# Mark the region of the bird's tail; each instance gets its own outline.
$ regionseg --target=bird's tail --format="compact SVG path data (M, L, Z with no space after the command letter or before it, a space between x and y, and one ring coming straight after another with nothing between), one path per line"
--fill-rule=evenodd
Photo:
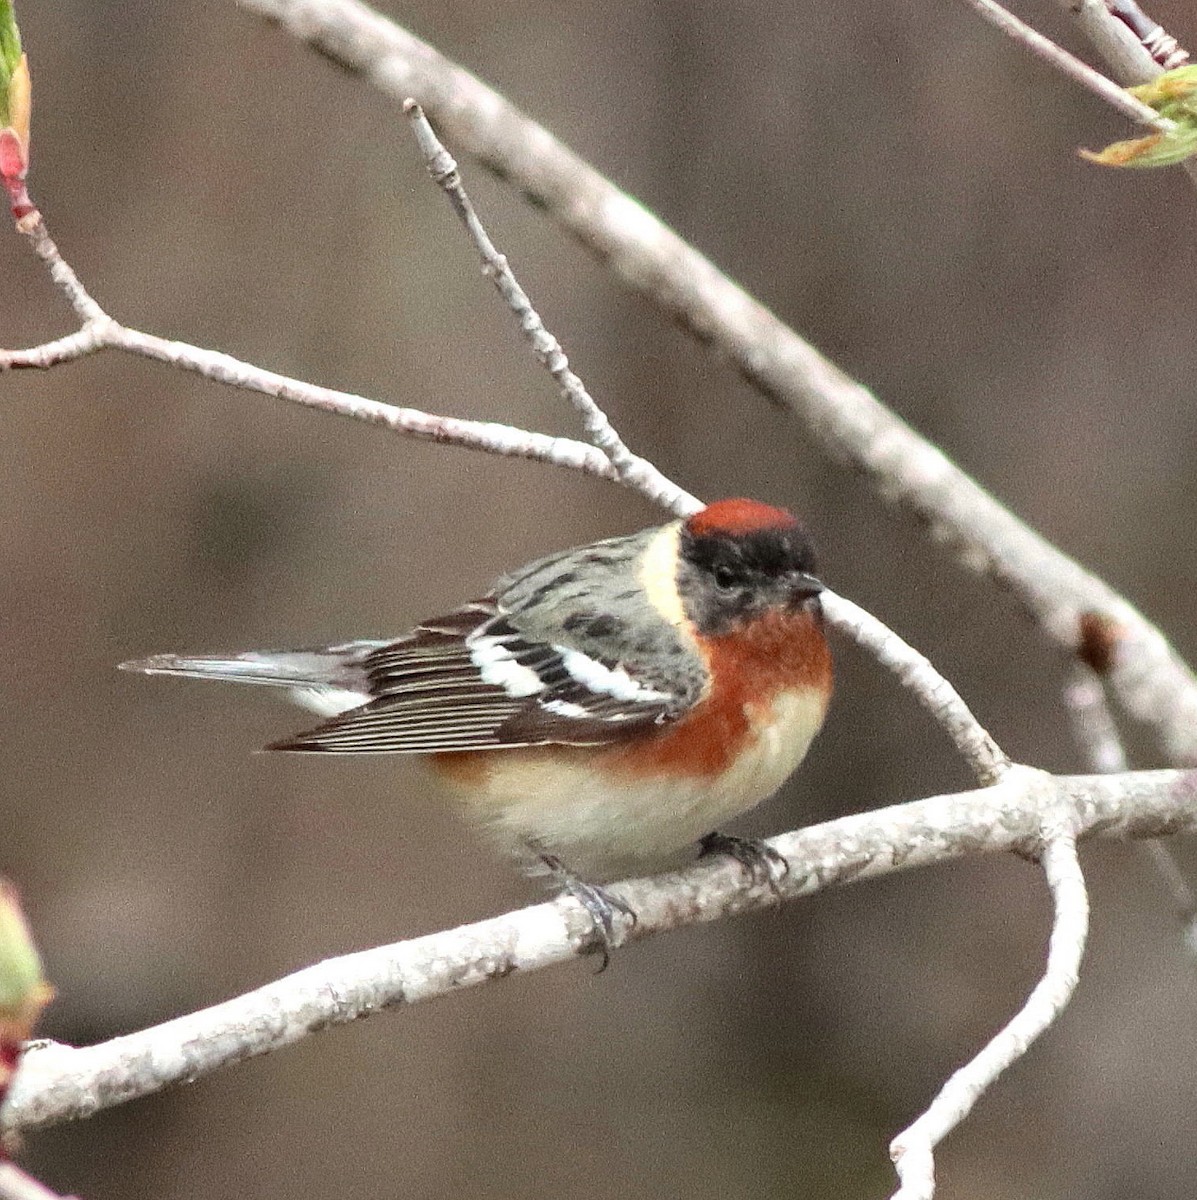
M289 689L297 703L323 713L337 712L367 702L369 696L363 661L370 652L388 644L384 641L361 640L328 647L301 650L259 651L214 655L161 654L121 663L119 669L141 673L249 683Z

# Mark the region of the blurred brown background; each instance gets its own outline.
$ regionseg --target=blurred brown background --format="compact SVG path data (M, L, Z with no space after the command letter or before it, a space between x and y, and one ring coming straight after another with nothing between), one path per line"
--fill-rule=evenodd
M323 957L444 927L518 904L532 893L459 829L419 772L394 761L309 761L253 754L305 720L259 692L118 675L117 661L165 649L228 650L389 633L471 595L502 569L560 545L638 528L657 516L630 493L551 469L419 444L111 355L0 382L0 696L4 696L2 871L21 882L59 996L44 1027L65 1040L102 1039L226 997ZM1118 119L952 3L548 2L416 0L385 8L511 96L695 242L1049 536L1124 589L1196 657L1190 614L1197 555L1193 190L1181 174L1102 173L1073 153L1126 133ZM1022 999L1042 960L1047 919L1040 873L1015 858L992 858L875 882L629 949L602 977L580 964L388 1015L29 1141L29 1167L88 1200L213 1197L886 1197L892 1188L885 1143ZM479 272L443 199L426 179L395 107L231 3L23 2L19 10L35 77L34 191L66 256L118 318L379 399L566 432L575 428ZM1002 597L963 573L782 417L503 187L472 168L467 183L543 313L631 443L701 496L751 493L806 513L822 544L827 578L933 655L1012 754L1051 769L1081 767L1060 708L1061 658ZM1074 1008L941 1152L942 1191L958 1200L1163 1200L1197 1193L1197 968L1181 954L1167 898L1131 848L1091 844L1084 851L1095 903L1093 944ZM837 703L806 770L747 827L771 831L968 784L944 739L878 667L842 645ZM18 346L67 332L72 318L17 237L0 238L0 342ZM1160 0L1152 13L1197 43L1191 6ZM1072 39L1055 4L1023 6L1044 30Z

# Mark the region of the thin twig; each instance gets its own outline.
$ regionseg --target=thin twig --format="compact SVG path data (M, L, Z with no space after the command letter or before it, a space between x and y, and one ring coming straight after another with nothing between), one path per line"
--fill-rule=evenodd
M91 355L106 347L106 330L102 324L89 324L72 334L32 347L15 350L0 350L0 371L24 369L45 369L67 362L75 361Z
M137 330L106 318L71 335L36 347L13 351L0 350L0 370L49 367L112 348L197 374L213 382L274 397L308 408L380 425L402 435L505 456L525 458L611 480L618 478L606 457L594 447L573 439L555 437L502 424L450 417L377 401L352 393L330 389L276 373L219 352Z
M39 211L17 223L83 324L76 333L30 348L0 351L0 370L45 369L111 348L152 359L226 385L260 393L308 407L377 424L407 436L507 456L526 458L620 482L680 516L687 516L701 508L701 503L646 461L628 453L621 471L604 449L571 439L552 436L501 424L450 417L397 406L313 384L269 371L219 352L160 337L119 324L91 296L56 246Z
M950 547L970 570L991 575L1008 587L1051 638L1070 653L1076 649L1080 614L1101 612L1124 629L1121 649L1107 680L1123 707L1156 732L1170 761L1197 764L1197 679L1156 628L1110 587L1035 533L884 406L653 216L493 89L402 27L357 0L238 0L242 7L278 21L294 35L399 102L415 95L456 147L491 168L576 237L630 287L649 297L703 342L734 363L760 392L804 421L812 439L833 456L858 466L884 500L905 505L926 520L932 538ZM1130 29L1111 18L1133 40Z
M982 727L956 690L921 653L914 649L876 618L847 599L826 590L821 598L824 613L829 623L869 651L886 667L895 673L903 685L915 693L920 702L947 732L982 784L996 783L1011 766L1009 759L986 730Z
M1070 829L1061 829L1045 836L1041 860L1052 898L1054 914L1045 972L1018 1013L972 1060L950 1077L925 1113L893 1140L890 1151L901 1185L892 1200L931 1200L935 1191L934 1147L968 1115L977 1101L1007 1068L1024 1056L1031 1044L1058 1018L1075 992L1088 929L1088 897L1077 854L1075 836Z
M455 418L388 404L357 395L327 388L269 371L216 351L164 338L119 324L100 307L59 252L39 214L36 221L22 222L20 228L84 324L77 332L31 348L0 351L0 370L43 369L113 348L198 374L212 381L278 398L306 407L381 425L404 435L502 455L532 459L606 479L619 478L606 456L596 448L574 439L555 437L496 423ZM648 481L644 475L621 481L646 493L653 502L694 510L699 503L663 478Z
M419 105L410 98L404 106L431 178L444 190L483 262L484 269L513 313L537 357L559 385L563 396L580 414L589 439L607 455L621 480L628 482L635 477L659 474L651 464L631 452L578 376L571 369L559 340L548 330L512 271L507 258L496 249L465 190L457 164L436 135ZM701 506L694 500L695 510Z
M1170 131L1175 125L1120 86L1022 21L993 0L963 0L985 19L1041 59L1062 72L1104 100L1128 119L1161 131Z
M1109 66L1118 82L1128 87L1146 83L1157 77L1165 68L1153 53L1153 46L1167 46L1167 34L1164 42L1154 41L1149 46L1135 31L1136 21L1127 19L1126 15L1115 15L1108 0L1060 0L1061 4L1077 22L1082 32ZM1179 165L1197 186L1197 159L1190 157ZM1136 4L1139 19L1150 20Z
M1120 773L1129 769L1126 753L1110 710L1099 678L1093 670L1081 663L1077 663L1064 691L1065 706L1071 717L1074 731L1083 749L1090 769L1100 773Z
M1093 770L1112 774L1129 770L1127 757L1098 674L1079 662L1065 690L1065 705L1072 718L1074 730ZM1155 839L1138 841L1136 845L1166 889L1181 925L1183 945L1190 954L1197 955L1197 896L1169 846Z
M28 1048L0 1118L6 1128L35 1128L82 1116L302 1040L315 1032L376 1013L570 960L591 943L593 926L575 901L565 897L478 923L326 961L224 1003L96 1046L78 1049L53 1043ZM1037 848L1046 810L1075 812L1077 836L1150 836L1197 829L1197 795L1193 772L1163 771L1111 776L1052 777L1025 767L1013 767L992 787L856 814L769 840L790 866L776 887L748 881L741 866L724 858L703 860L683 872L614 885L611 890L638 914L632 940L770 905L855 881L978 853Z
M36 210L17 222L18 230L28 238L34 252L45 264L54 282L68 300L84 328L101 324L107 320L107 315L85 288L74 271L63 259L49 233L41 213Z

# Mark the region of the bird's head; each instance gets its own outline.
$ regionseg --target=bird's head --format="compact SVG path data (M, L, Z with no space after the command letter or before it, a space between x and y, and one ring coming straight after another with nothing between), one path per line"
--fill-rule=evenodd
M712 635L724 633L749 620L771 612L794 612L817 607L817 597L824 587L815 576L815 555L810 539L801 524L790 512L749 499L726 499L712 503L683 523L679 546L681 562L679 584L687 614L701 633Z

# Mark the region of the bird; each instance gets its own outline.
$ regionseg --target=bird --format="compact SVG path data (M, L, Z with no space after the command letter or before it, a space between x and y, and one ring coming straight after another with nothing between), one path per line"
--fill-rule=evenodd
M161 654L120 664L127 671L272 685L324 718L319 725L266 746L274 752L423 755L475 824L530 873L548 873L590 912L606 963L618 912L636 916L600 884L673 863L688 848L733 855L752 875L772 882L787 865L760 843L723 834L720 827L772 795L798 766L823 723L832 691L833 665L824 627L814 549L804 525L788 511L754 499L717 500L687 518L547 555L501 577L481 597L441 617L424 620L399 638L357 640L311 649L204 655Z

